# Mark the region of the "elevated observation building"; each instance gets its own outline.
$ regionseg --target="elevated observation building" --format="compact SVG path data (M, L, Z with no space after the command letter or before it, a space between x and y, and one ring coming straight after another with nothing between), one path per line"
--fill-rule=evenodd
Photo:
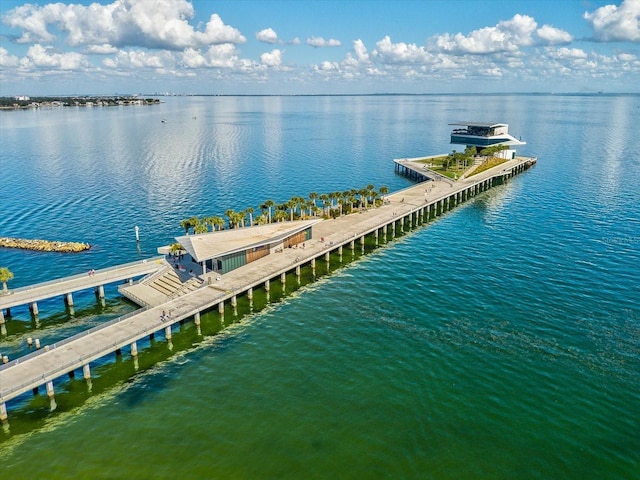
M516 155L516 151L510 147L524 145L527 143L515 138L508 132L508 124L500 123L457 122L449 124L454 127L451 136L450 144L463 145L467 147L476 147L479 154L485 148L501 146L506 148L501 151L496 153L495 156L507 159L514 159Z

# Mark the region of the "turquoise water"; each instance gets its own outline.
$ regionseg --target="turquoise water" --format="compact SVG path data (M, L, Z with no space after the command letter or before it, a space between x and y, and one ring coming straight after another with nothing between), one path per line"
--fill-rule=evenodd
M181 233L178 223L182 218L256 206L269 197L280 202L294 195L358 188L369 183L399 189L410 183L394 174L391 159L450 151L448 123L467 119L510 123L511 132L529 142L520 153L539 156L537 166L455 210L249 316L205 314L200 338L189 323L174 333L172 351L162 337L142 348L138 373L128 355L96 365L92 392L80 378L56 386L57 409L51 414L47 398L26 396L10 408L10 423L0 435L3 478L364 478L637 478L640 470L640 324L638 269L640 265L640 140L633 130L640 121L640 97L634 96L519 96L262 97L172 98L157 107L0 113L3 150L1 204L0 235L90 241L96 248L77 257L0 250L0 263L16 273L11 287L155 254L155 248ZM106 306L97 306L91 292L78 300L85 311L72 316L55 300L42 305L39 326L24 311L16 310L0 343L0 351L20 351L27 335L54 338L133 308L112 292ZM141 227L141 248L134 243L133 224Z

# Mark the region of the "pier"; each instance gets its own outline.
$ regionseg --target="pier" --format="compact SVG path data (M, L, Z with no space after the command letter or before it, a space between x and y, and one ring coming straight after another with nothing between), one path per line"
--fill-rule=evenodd
M33 315L39 315L38 302L55 297L61 297L66 305L73 306L73 293L82 290L94 288L99 298L104 298L104 285L125 280L132 280L137 277L153 273L166 264L163 257L152 258L117 266L62 278L29 286L16 288L4 294L0 294L0 325L5 323L5 313L10 317L10 308L28 304Z
M305 241L305 248L285 248L274 254L268 254L248 264L220 275L213 271L200 275L198 288L184 292L161 303L140 299L141 309L52 345L45 344L41 349L0 366L0 420L7 421L8 416L6 403L25 393L45 385L47 394L53 403L55 392L54 382L67 374L74 375L74 370L80 370L87 381L91 379L91 362L111 354L121 355L126 348L134 359L138 356L137 341L160 332L170 340L173 325L191 319L199 330L201 314L214 308L223 314L226 304L235 307L239 296L244 295L251 299L255 288L264 288L267 292L272 281L284 282L287 273L292 273L299 277L301 267L308 266L315 272L317 262L329 264L332 253L342 254L344 247L353 250L357 247L364 251L365 237L373 238L377 245L380 238L394 238L397 232L410 230L420 226L458 205L522 172L536 162L533 158L517 157L481 173L455 182L433 177L424 168L424 164L407 159L395 160L397 172L422 181L417 185L386 195L381 206L313 224L312 238ZM0 307L31 303L79 289L95 287L109 281L122 280L133 276L151 274L167 268L167 263L161 258L113 268L113 277L107 275L107 270L88 275L70 277L57 287L41 285L14 290L12 295L0 296Z

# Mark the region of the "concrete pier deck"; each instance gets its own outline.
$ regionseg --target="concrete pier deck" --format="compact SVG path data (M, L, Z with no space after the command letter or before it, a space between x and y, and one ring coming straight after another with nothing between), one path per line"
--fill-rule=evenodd
M226 273L220 277L214 271L204 276L202 287L155 307L142 309L53 345L44 344L41 350L0 366L0 418L7 418L5 403L21 394L44 384L53 389L53 380L78 368L88 368L89 363L130 344L133 354L135 342L182 320L195 317L198 324L200 313L216 306L220 307L229 300L233 303L237 296L310 262L320 259L332 252L382 228L407 220L415 227L421 214L423 219L426 212L441 212L490 187L495 179L505 180L529 166L533 159L518 157L489 170L457 182L435 181L424 182L386 196L383 206L321 222L313 226L313 235L303 248L288 248L279 253L268 255L244 266ZM153 260L120 270L116 266L112 277L97 272L92 284L95 285L139 274L149 273L165 265L163 261ZM68 284L57 288L57 295L76 288L89 288L88 275L83 275L76 287L71 278ZM42 296L26 295L14 305L52 296L43 286ZM422 172L424 164L402 161L404 167ZM7 303L11 295L0 299Z
M97 270L91 275L84 273L28 286L12 289L6 294L0 294L0 310L28 304L46 299L64 295L74 292L145 275L156 271L166 264L163 257L154 257L152 258L113 267Z

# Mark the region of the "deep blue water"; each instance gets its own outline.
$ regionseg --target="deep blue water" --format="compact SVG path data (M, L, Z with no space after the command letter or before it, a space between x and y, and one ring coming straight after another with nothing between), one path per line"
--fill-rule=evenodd
M411 184L394 173L392 159L449 152L449 124L460 120L506 122L513 134L528 142L518 153L538 156L537 166L416 231L214 335L163 360L126 382L119 381L65 411L63 396L56 413L40 413L36 428L26 412L12 414L0 451L6 477L109 478L124 476L143 478L637 478L640 471L640 194L640 138L634 133L640 121L640 96L583 96L503 95L497 96L233 97L168 98L159 106L0 112L1 155L0 236L86 241L94 246L88 253L69 255L0 250L0 264L14 271L13 287L154 255L156 248L182 233L179 220L194 215L218 215L273 200L375 185L397 190ZM55 338L131 309L112 289L106 309L96 308L91 292L77 302L87 310L69 320L58 300L45 303L38 326L21 310L0 343L0 351L19 351L27 335ZM136 246L134 228L140 227L141 242Z

